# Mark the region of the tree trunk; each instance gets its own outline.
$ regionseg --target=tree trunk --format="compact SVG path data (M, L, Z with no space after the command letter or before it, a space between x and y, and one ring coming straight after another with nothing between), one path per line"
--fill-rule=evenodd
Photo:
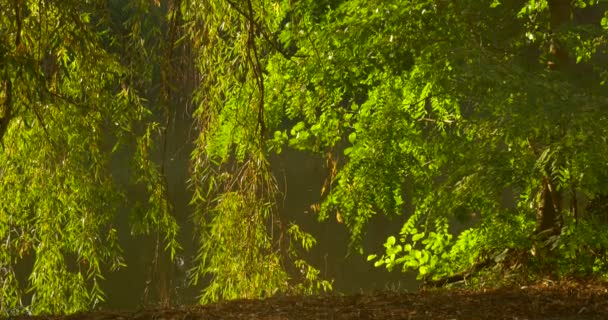
M555 189L555 185L548 177L544 177L542 183L540 201L537 211L536 229L536 233L541 241L548 238L548 237L558 235L561 231L563 220L561 212L561 192Z
M561 231L563 220L561 212L561 192L556 189L556 184L551 178L553 175L550 168L546 168L544 177L542 183L539 205L537 211L536 232L539 241L546 240L548 237L558 235ZM548 62L548 68L556 70L568 64L568 54L566 49L560 42L556 35L556 31L571 19L572 11L572 6L569 0L548 0L550 15L550 21L551 41L550 52L554 59Z
M568 64L568 52L556 35L557 30L571 19L572 11L572 6L569 0L548 0L550 15L550 24L551 38L549 51L553 58L548 63L548 68L555 70Z

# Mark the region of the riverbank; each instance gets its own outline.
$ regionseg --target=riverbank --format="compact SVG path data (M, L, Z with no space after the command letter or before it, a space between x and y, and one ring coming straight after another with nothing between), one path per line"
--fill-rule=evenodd
M237 300L208 305L134 311L101 311L62 316L21 317L16 319L59 320L142 320L146 319L187 320L245 319L262 320L296 319L301 320L325 319L360 320L374 319L383 320L404 319L415 320L422 319L453 320L490 319L521 320L525 319L568 320L591 320L608 319L608 286L605 282L545 281L534 285L478 291L457 289L424 291L413 293L388 291L344 296L335 295L300 297L277 297L261 300Z

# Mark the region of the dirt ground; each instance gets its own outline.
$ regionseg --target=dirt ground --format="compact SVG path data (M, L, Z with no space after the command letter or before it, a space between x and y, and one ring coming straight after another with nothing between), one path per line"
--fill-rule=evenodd
M100 320L113 319L132 320L139 319L188 320L243 319L260 320L299 319L303 320L322 319L364 320L379 319L411 319L466 320L489 319L528 320L535 319L558 320L593 320L608 319L608 284L599 282L580 282L564 281L559 283L547 281L542 283L523 287L476 291L466 290L443 290L423 291L416 293L382 292L344 296L335 295L304 297L278 297L262 300L240 300L228 301L210 305L182 307L171 309L155 309L135 311L101 311L62 316L42 316L30 318L23 317L16 319L61 320Z

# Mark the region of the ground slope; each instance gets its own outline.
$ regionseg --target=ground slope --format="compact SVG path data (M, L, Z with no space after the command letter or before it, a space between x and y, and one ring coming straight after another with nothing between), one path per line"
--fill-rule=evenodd
M347 320L366 319L423 319L454 320L497 319L520 320L529 319L564 320L593 320L608 319L608 284L596 282L582 282L563 281L558 283L547 281L539 284L528 286L476 291L466 290L447 290L423 291L416 293L382 292L344 296L278 297L262 300L234 300L210 305L123 312L102 311L63 316L40 316L32 319L74 320L139 319L189 320L242 319L262 320L297 319L342 319Z

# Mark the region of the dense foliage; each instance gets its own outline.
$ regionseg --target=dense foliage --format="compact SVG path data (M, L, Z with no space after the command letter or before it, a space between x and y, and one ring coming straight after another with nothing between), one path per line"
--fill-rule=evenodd
M367 224L377 214L399 217L404 224L399 235L387 235L384 254L368 256L378 266L415 271L430 284L442 284L484 275L605 275L608 235L605 230L608 137L608 7L600 1L539 0L499 1L309 0L33 1L1 1L0 7L0 314L72 312L96 306L105 297L98 284L106 271L125 266L116 237L116 222L126 203L133 207L131 231L155 237L170 259L180 250L174 209L167 195L166 169L167 127L184 104L194 104L192 119L197 131L190 163L193 216L199 241L197 257L190 272L192 284L202 286L201 302L240 297L265 297L278 293L314 293L331 289L331 282L319 278L319 272L300 257L316 242L308 233L284 222L275 205L279 192L269 164L270 156L289 148L325 155L330 171L317 212L322 220L334 216L351 231L351 247L360 251ZM138 206L129 203L124 190L135 185L145 190L147 202ZM114 167L129 158L131 182L120 182Z
M201 282L205 289L201 299L207 301L223 298L268 296L277 292L313 292L330 289L332 283L318 280L318 272L299 257L299 249L309 249L316 241L296 226L289 226L278 221L273 203L276 189L267 171L267 162L253 153L233 158L224 150L213 153L206 145L205 136L216 130L211 119L220 104L207 104L205 90L215 87L209 82L199 80L207 67L204 56L210 54L219 61L223 52L209 52L210 40L202 43L200 38L213 39L215 33L202 23L215 12L199 10L208 3L144 1L16 1L1 2L0 93L1 180L0 211L0 314L27 313L69 313L97 306L105 298L100 286L105 273L125 266L117 235L117 226L128 214L132 236L147 235L157 241L152 270L159 291L155 297L164 305L168 300L166 259L173 259L180 247L174 209L169 197L166 177L168 129L177 112L193 101L201 104L194 116L203 128L198 148L193 155L192 182L197 208L193 218L199 228L200 254L191 273L193 284ZM144 204L127 198L128 190L143 190ZM222 164L232 158L238 169L231 178ZM233 183L239 180L248 182L232 190Z
M324 189L326 197L318 209L321 219L333 214L351 230L353 248L358 248L367 223L375 214L406 215L401 234L387 238L385 255L369 257L379 266L417 271L430 284L454 282L493 266L504 272L514 271L532 276L541 274L568 275L605 274L606 238L596 215L582 207L587 200L601 197L606 187L606 79L606 6L595 1L555 1L490 1L300 1L293 3L271 3L251 9L251 2L227 3L249 27L232 38L224 26L235 25L224 21L216 26L223 42L247 56L219 65L236 69L211 82L215 88L231 88L207 96L223 101L218 130L213 130L212 150L229 150L243 156L260 134L269 136L268 152L278 152L287 147L325 154L335 168ZM453 225L463 225L469 229L457 236ZM251 106L245 110L231 106Z
M24 297L31 299L27 311L34 313L72 312L96 305L104 299L99 283L107 269L115 269L124 265L115 228L118 211L124 200L124 193L110 172L115 152L130 141L137 140L137 151L132 153L141 181L149 188L150 202L139 224L139 230L158 230L166 234L167 246L174 252L178 247L175 238L177 228L162 194L164 187L160 179L160 171L147 154L151 143L149 136L156 124L150 120L150 108L145 105L136 87L127 85L134 78L147 82L137 71L138 58L126 53L117 42L119 35L112 32L116 27L109 10L102 2L65 1L48 3L44 1L4 1L0 6L2 46L0 52L2 82L0 86L2 151L0 155L0 204L0 288L0 313L21 312L26 308ZM29 270L25 282L23 270Z

